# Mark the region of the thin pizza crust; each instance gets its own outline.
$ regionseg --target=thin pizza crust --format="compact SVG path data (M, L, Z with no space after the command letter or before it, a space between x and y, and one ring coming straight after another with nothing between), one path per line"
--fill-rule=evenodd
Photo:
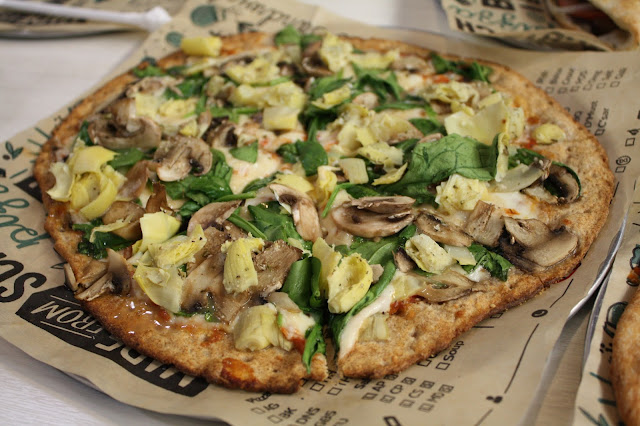
M613 345L611 367L611 374L617 409L625 424L632 425L640 425L640 341L638 337L640 333L640 292L636 291L633 297L625 309L617 325Z
M593 136L572 118L560 105L521 76L508 68L494 63L480 62L493 68L492 83L495 87L512 94L527 116L536 116L542 121L557 122L567 133L567 141L548 146L548 157L564 162L574 168L582 181L582 197L570 204L560 205L545 211L546 217L542 219L552 227L564 226L579 237L579 245L574 255L543 273L525 274L513 268L507 283L492 279L482 284L471 295L439 304L430 304L415 298L403 303L397 312L389 317L390 341L357 343L352 351L338 361L338 366L343 374L350 377L380 377L403 369L445 348L458 336L492 314L517 305L539 293L546 286L567 276L577 267L605 221L613 191L613 176L607 166L606 153ZM131 310L132 298L118 295L105 295L83 304L112 334L140 352L170 364L190 374L202 376L212 383L253 391L296 392L304 378L321 380L327 377L327 359L319 354L314 357L311 372L307 373L298 352L272 348L251 352L236 350L229 335L210 327L201 327L196 323L171 322L152 306L138 306ZM44 203L48 213L45 226L55 241L55 249L68 261L78 280L101 276L106 268L104 263L77 253L76 247L81 238L80 233L71 230L71 217L64 204L53 200L45 192L56 183L48 168L56 161L56 151L67 147L78 132L82 121L118 97L135 78L130 72L116 78L80 103L53 133L38 159L34 172L42 190ZM264 34L251 33L224 38L222 56L273 45L272 37ZM385 51L398 48L400 52L429 56L429 50L394 41L347 38L357 49ZM178 52L159 61L159 66L166 67L183 63L185 56Z

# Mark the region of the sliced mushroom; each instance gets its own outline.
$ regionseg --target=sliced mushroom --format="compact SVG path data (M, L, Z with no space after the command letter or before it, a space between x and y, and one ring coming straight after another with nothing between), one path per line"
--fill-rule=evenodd
M553 163L550 169L548 178L545 181L545 186L550 185L552 186L557 194L559 203L569 203L577 199L580 192L580 188L577 180L566 168Z
M159 164L156 171L160 180L165 181L175 181L183 179L193 170L194 175L199 176L207 173L211 169L213 161L213 157L209 147L205 142L198 138L178 135L162 142L155 153L154 158Z
M254 265L257 272L259 287L257 290L261 297L265 298L268 294L281 288L288 274L292 264L301 258L301 250L291 246L281 240L273 242L267 242L264 249L254 257Z
M293 219L297 231L303 239L310 241L314 241L322 236L322 231L320 225L319 216L314 203L312 199L306 194L284 185L272 183L268 186L273 192L279 203L290 206Z
M180 81L171 76L150 76L144 78L129 86L126 92L126 96L130 98L134 97L136 93L153 93L175 85Z
M145 208L145 213L150 213L163 212L170 213L173 211L169 205L168 202L165 186L158 182L153 183L153 192L147 201Z
M237 146L238 142L238 138L235 132L236 125L228 120L226 119L216 125L212 125L205 135L206 143L213 147L220 147L233 148Z
M552 231L542 222L535 219L519 220L505 217L505 227L507 231L500 240L500 247L505 255L511 262L525 270L532 272L542 271L562 261L575 252L578 244L578 237L574 234L565 229Z
M415 294L421 297L430 303L438 303L456 299L466 295L470 293L475 283L467 278L463 275L454 271L449 271L442 274L436 275L429 277L423 277L426 285Z
M528 219L520 220L509 217L504 217L505 228L515 242L525 247L533 247L544 243L553 237L552 233L545 223L536 219Z
M204 230L211 226L219 228L222 224L235 210L240 204L242 200L233 200L235 201L221 202L217 202L211 203L203 207L192 216L187 227L187 233L189 236L197 224L200 224Z
M107 109L105 114L92 119L88 129L89 134L93 141L110 149L123 149L133 147L137 147L143 149L149 149L157 147L160 144L162 133L160 126L148 117L139 117L135 116L135 103L133 99L123 98L116 101Z
M504 227L504 221L500 209L493 205L480 200L468 218L465 227L465 231L476 241L486 246L493 247L497 247L499 243L499 239Z
M352 103L360 105L366 108L371 110L378 106L379 102L378 97L375 93L371 92L364 92L357 96L352 100Z
M333 74L322 60L318 53L322 43L318 41L307 46L305 50L303 51L301 65L304 71L308 74L315 77L322 77L329 76Z
M126 174L126 180L118 192L119 199L128 200L133 200L140 196L146 186L149 176L148 161L140 161L133 166Z
M130 201L115 201L103 215L102 220L104 224L109 224L114 223L119 220L123 220L128 223L128 225L110 232L128 240L134 241L142 238L142 233L139 219L145 214L145 210L139 205Z
M419 230L430 237L436 242L459 247L468 247L473 243L473 239L463 231L453 224L447 224L439 217L435 215L427 213L422 213L416 220L416 224Z
M391 64L391 69L396 70L402 70L411 72L415 72L424 70L428 70L429 65L424 59L418 56L412 55L402 55Z
M78 300L90 301L108 292L119 294L127 294L131 287L133 272L132 268L122 256L113 250L107 248L108 260L107 272L87 288L75 296Z
M436 141L441 139L445 136L438 132L439 133L433 133L425 136L421 138L418 142L418 144L423 143L428 143Z
M409 256L403 248L399 248L393 255L395 264L398 270L402 272L409 272L416 268L417 266L415 262Z
M78 283L76 279L72 269L69 263L64 263L63 268L65 275L65 279L66 277L65 283L69 289L73 291L73 292L77 291L78 287Z
M405 196L376 196L372 197L365 197L352 200L351 205L361 209L383 214L391 214L403 212L410 209L415 202L415 199Z
M301 254L300 250L290 246L283 241L267 242L264 249L254 257L254 264L258 277L258 285L240 293L229 293L224 289L223 280L225 257L220 250L221 245L226 241L227 236L222 232L210 227L205 232L208 238L207 245L202 249L209 251L209 255L196 267L188 275L183 288L182 299L182 308L188 311L193 311L212 302L217 318L229 324L244 307L253 306L260 303L260 297L265 297L282 286L293 263L299 259Z
M185 311L190 312L196 311L198 308L205 307L212 303L217 318L226 323L231 323L236 316L244 307L253 306L259 304L259 298L254 294L247 291L240 293L233 294L227 293L223 285L224 257L212 256L207 258L201 263L189 274L185 280L183 289L181 306Z
M412 222L415 216L410 206L416 201L409 197L397 196L399 197L365 197L345 203L331 211L331 215L336 225L341 229L354 235L369 238L388 236L396 233Z

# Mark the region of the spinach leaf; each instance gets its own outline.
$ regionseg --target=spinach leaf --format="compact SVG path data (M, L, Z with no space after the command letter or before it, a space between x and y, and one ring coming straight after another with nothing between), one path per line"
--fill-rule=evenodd
M316 79L311 86L308 93L311 101L316 100L321 97L326 93L331 92L340 88L351 80L350 78L341 78L342 74L340 71L338 74L320 78Z
M250 182L246 185L242 191L243 193L254 192L258 190L272 182L275 178L275 173L267 177L259 179L256 179Z
M88 128L89 126L89 122L85 120L81 123L80 129L77 138L81 139L87 146L91 146L95 145L89 134Z
M360 198L372 196L378 196L383 194L375 190L372 186L368 185L354 185L345 188L348 194L355 198Z
M289 296L303 312L308 313L312 310L310 304L312 290L311 285L311 277L312 273L311 256L292 263L288 275L280 291L287 293Z
M375 93L381 101L386 102L390 94L394 99L400 99L402 94L404 91L399 84L395 75L392 71L379 70L373 69L364 69L353 63L351 64L356 75L355 89L363 91L371 91Z
M186 77L181 83L175 86L175 88L167 88L165 91L165 96L170 99L187 99L193 97L199 96L202 94L202 90L208 79L202 73L198 73Z
M241 193L226 195L221 197L216 200L218 202L222 202L236 200L240 200L251 199L256 197L256 192L254 191L245 191Z
M259 112L259 108L249 107L211 107L210 110L213 118L218 118L227 117L231 122L237 123L239 119L239 115L251 115Z
M446 135L446 130L444 126L436 120L432 118L414 118L409 120L424 136L436 133L441 133L442 135Z
M253 83L252 86L257 87L269 87L277 85L286 82L291 81L290 77L283 76L263 83Z
M441 181L456 173L468 178L488 181L494 178L497 159L497 139L489 146L469 137L463 137L457 134L452 134L430 143L418 144L413 150L407 171L399 181L393 184L384 186L386 191L402 190L404 186L412 184L430 185Z
M149 63L145 68L141 68L137 67L133 69L133 73L136 77L141 78L152 76L161 76L166 75L165 71L158 67Z
M84 234L77 247L79 253L98 259L106 258L107 254L106 249L110 248L116 251L123 249L132 245L136 241L129 241L117 235L107 232L94 232L94 242L89 241L93 230L96 227L102 225L101 219L97 218L87 224L74 224L71 229L75 230L82 231Z
M489 83L489 77L493 71L493 69L487 66L478 63L474 61L470 63L463 61L452 61L445 59L435 53L431 53L431 60L437 74L440 74L448 72L453 72L463 76L467 80L474 80L483 81Z
M295 164L298 160L298 155L299 155L297 147L295 143L289 143L280 146L275 152L282 157L284 162Z
M417 100L410 99L406 99L401 101L393 101L384 103L374 108L374 111L378 112L389 109L398 110L407 110L419 108L431 108L427 102L423 99Z
M301 35L296 28L291 25L288 25L275 35L274 41L277 46L284 44L299 44L301 40Z
M352 244L346 252L346 254L358 253L371 264L378 264L383 265L393 260L393 252L404 245L408 239L414 235L417 229L415 225L411 224L398 233L391 236L382 238L377 241L361 238L357 238Z
M300 161L305 171L306 176L311 176L317 174L317 167L328 164L328 156L322 145L314 139L311 139L304 142L299 140L295 143L299 156Z
M246 220L237 214L237 212L232 213L227 220L253 236L253 237L260 238L264 240L268 240L267 236L252 223Z
M535 161L540 159L544 160L546 157L532 150L524 148L518 148L515 154L509 156L508 164L510 169L515 167L520 164L529 165Z
M324 218L326 217L332 206L338 193L343 189L349 188L350 187L354 185L355 184L347 183L349 182L345 183L337 184L336 186L330 195L324 208L321 214L321 217Z
M125 148L127 149L117 150L117 154L115 158L107 163L115 169L126 167L130 167L136 164L141 160L145 158L144 153L140 149L136 148Z
M477 263L487 269L491 275L498 278L503 281L506 281L508 277L508 272L513 265L506 259L497 253L491 251L479 244L473 243L469 248Z
M187 202L182 206L178 212L182 217L189 217L200 208L207 204L232 195L232 191L229 186L229 182L232 172L231 168L227 165L223 154L216 150L212 150L214 164L209 172L201 176L195 176L191 174L182 180L173 182L165 182L165 188L169 196L174 199L187 198Z
M252 144L240 147L233 148L229 150L229 153L235 158L245 162L254 163L257 161L258 155L258 142L256 141L252 143Z
M325 354L326 352L326 344L323 337L322 330L322 324L317 323L307 331L305 337L306 338L304 350L302 356L302 361L307 368L307 372L311 373L311 362L313 357L316 353Z
M280 213L280 205L276 202L272 202L266 207L262 205L252 206L247 207L254 219L255 225L259 230L263 232L267 239L272 241L281 240L287 241L289 238L302 239L296 230L292 217L287 214Z
M329 321L329 325L332 331L336 352L339 351L340 336L344 328L350 319L378 297L391 281L396 271L396 268L393 262L386 262L383 273L377 282L373 285L370 288L363 298L359 301L345 314L331 315Z
M279 46L283 44L299 44L303 51L306 47L306 46L316 41L321 40L321 36L313 34L300 34L296 28L291 25L287 25L284 29L277 33L274 40L276 45Z

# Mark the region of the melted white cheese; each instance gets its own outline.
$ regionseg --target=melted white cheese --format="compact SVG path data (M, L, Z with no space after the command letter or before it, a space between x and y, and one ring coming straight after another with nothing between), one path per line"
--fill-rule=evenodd
M539 212L535 203L531 198L519 192L510 192L506 193L490 193L485 197L485 201L494 204L503 209L505 214L512 217L523 219L537 218Z
M365 320L375 314L389 311L392 302L395 289L393 285L389 284L376 300L364 308L357 314L351 318L343 330L340 339L340 345L339 358L341 358L350 352L358 339L360 330Z
M259 148L257 161L253 163L248 162L237 159L230 154L228 148L217 147L217 149L223 153L228 164L233 170L232 176L230 182L230 187L234 193L240 193L247 184L254 180L266 177L278 171L281 164L280 156L276 154Z

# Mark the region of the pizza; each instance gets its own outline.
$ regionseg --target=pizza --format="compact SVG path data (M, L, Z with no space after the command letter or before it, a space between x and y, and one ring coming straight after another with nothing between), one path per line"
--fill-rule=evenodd
M180 50L158 61L148 61L109 82L78 104L53 132L34 166L47 212L45 225L67 265L67 285L81 303L115 336L134 349L191 374L230 388L287 393L297 391L304 379L324 380L331 366L347 377L375 378L400 371L447 347L452 340L488 316L519 304L570 274L580 263L607 217L613 182L603 147L556 102L515 72L499 64L447 56L398 41L305 34L289 27L274 35L259 33L184 39Z
M565 28L584 31L593 35L614 49L626 50L637 49L640 44L640 3L635 0L546 0L548 9L554 18Z
M615 327L610 367L612 384L614 391L617 410L625 424L634 425L640 424L640 400L639 396L640 388L640 375L638 369L639 361L638 335L640 335L640 293L636 290L626 306ZM630 262L631 269L626 280L627 284L634 287L640 286L640 245L636 244Z

